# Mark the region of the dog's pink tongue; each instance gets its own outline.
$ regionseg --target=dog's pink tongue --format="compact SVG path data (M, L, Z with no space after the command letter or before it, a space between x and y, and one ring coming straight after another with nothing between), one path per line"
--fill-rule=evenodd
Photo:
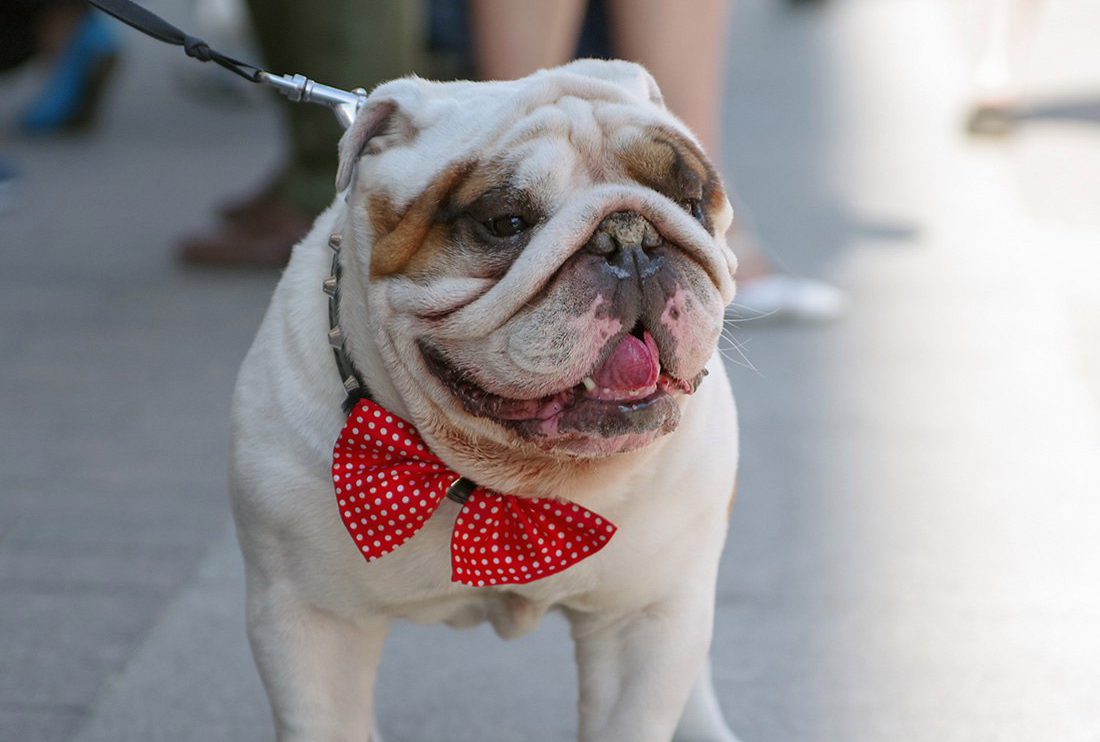
M622 338L609 357L593 374L593 380L597 387L597 392L627 392L651 387L656 385L660 370L658 346L649 333L645 331L643 340L628 334Z

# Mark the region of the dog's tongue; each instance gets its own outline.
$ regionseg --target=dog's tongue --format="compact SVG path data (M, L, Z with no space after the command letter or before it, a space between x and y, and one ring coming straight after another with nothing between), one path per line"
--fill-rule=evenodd
M592 375L597 388L594 393L602 397L612 397L629 396L627 392L650 389L656 385L660 371L658 346L647 330L643 340L629 334L623 337L605 362Z

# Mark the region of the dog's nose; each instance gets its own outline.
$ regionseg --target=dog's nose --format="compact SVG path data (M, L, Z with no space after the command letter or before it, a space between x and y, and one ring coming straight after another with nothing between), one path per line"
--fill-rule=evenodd
M585 247L588 252L604 257L618 279L626 279L635 276L640 279L649 278L659 270L662 264L661 256L652 257L649 252L664 242L659 232L645 217L634 211L619 211L608 215L599 225Z

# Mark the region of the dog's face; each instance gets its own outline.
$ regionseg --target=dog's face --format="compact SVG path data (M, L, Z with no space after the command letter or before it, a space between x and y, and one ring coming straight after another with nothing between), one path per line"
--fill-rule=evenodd
M629 63L585 61L509 83L433 83L405 79L379 88L344 139L338 187L346 187L354 249L352 271L364 289L365 303L351 305L378 344L389 373L422 431L451 445L478 446L484 441L557 457L597 457L640 448L678 425L683 397L694 393L717 346L725 306L732 297L735 261L723 238L732 214L719 179L689 132L664 109L652 77Z

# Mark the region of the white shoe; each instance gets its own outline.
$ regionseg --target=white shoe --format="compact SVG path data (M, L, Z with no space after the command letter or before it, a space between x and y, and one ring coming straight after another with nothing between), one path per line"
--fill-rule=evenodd
M836 319L846 308L848 301L846 295L834 286L813 279L780 273L771 273L738 283L737 292L733 302L726 310L727 319L779 320L811 322L822 322Z

